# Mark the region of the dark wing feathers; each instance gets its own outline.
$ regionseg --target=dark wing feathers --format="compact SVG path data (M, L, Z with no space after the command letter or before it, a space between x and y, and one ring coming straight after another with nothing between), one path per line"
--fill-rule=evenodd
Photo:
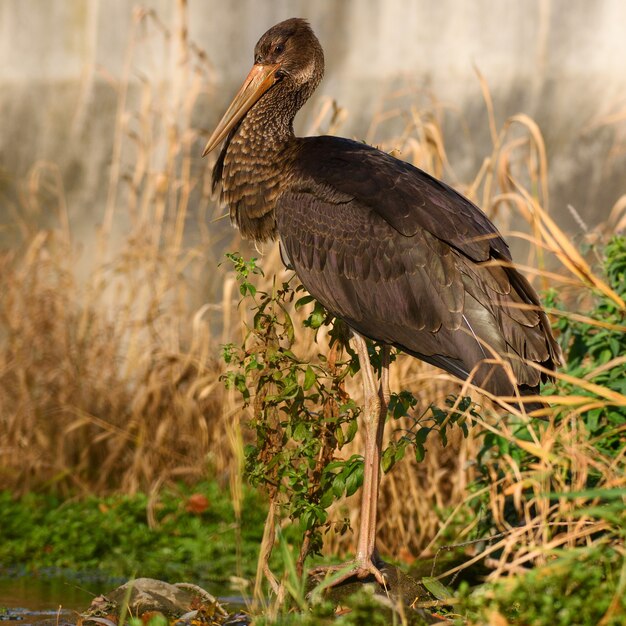
M368 145L341 138L324 136L301 139L298 165L303 172L318 184L331 187L350 198L357 198L363 205L372 209L401 234L409 237L425 230L463 253L475 261L487 261L490 257L490 253L493 249L503 258L511 260L509 247L490 220L471 202L446 184L405 162L397 159Z
M295 175L277 199L276 218L282 246L304 286L331 312L340 317L360 334L398 347L463 379L474 370L474 382L499 395L514 394L511 371L517 385L532 390L540 383L540 373L522 361L526 358L553 370L561 355L532 286L511 266L508 247L488 218L473 204L442 183L415 168L368 146L337 138L321 137L301 140ZM495 353L509 362L509 369L487 364L474 367Z

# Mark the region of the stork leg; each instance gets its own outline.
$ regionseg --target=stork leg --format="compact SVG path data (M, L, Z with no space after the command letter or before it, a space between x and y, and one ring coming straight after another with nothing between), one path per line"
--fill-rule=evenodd
M369 359L366 342L359 334L353 333L354 340L363 379L364 393L364 405L363 418L365 429L364 470L359 531L356 557L353 562L328 568L318 568L311 573L316 574L328 571L342 571L341 575L332 581L334 586L352 578L366 578L372 575L381 585L385 586L385 577L379 568L380 560L375 546L378 496L381 473L381 452L386 413L390 395L389 390L389 365L390 351L388 346L383 346L380 387L377 386L373 369Z

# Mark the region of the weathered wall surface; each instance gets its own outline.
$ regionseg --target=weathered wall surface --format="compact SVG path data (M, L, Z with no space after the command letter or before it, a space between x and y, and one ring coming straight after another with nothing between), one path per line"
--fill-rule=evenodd
M499 123L520 110L535 118L545 135L550 163L552 207L566 225L574 226L564 207L571 203L591 224L600 220L625 188L626 155L625 124L597 125L605 115L624 113L626 106L626 3L616 0L477 0L469 3L462 0L278 0L188 0L189 37L206 52L215 70L213 87L194 116L209 130L250 66L254 42L269 26L295 14L309 19L325 48L328 71L316 97L333 96L350 113L341 133L363 138L383 93L407 83L432 91L441 102L461 112L474 142L470 149L464 136L447 138L451 161L460 172L476 172L489 141L485 110L473 65L479 68L490 86ZM62 170L74 219L99 220L111 158L116 101L115 80L122 75L136 4L126 0L0 0L0 182L23 176L37 159L54 160ZM133 82L140 85L142 64L163 83L165 91L176 88L172 63L159 50L145 46L137 52ZM179 0L143 0L142 6L154 9L164 24L176 24Z

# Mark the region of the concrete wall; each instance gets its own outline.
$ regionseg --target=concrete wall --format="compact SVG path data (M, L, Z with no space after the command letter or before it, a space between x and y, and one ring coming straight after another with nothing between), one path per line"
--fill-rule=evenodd
M327 75L315 97L332 96L350 113L341 134L363 137L383 94L400 85L411 84L423 92L430 91L461 115L470 135L457 134L462 124L450 124L447 140L452 164L461 175L475 172L490 143L485 111L473 65L479 68L490 86L499 123L520 110L537 120L546 138L550 166L552 206L567 227L575 225L563 207L570 203L591 223L601 220L617 197L626 191L626 122L596 126L602 115L626 110L626 3L619 0L384 0L237 0L188 0L189 37L206 52L213 68L206 93L193 117L209 131L251 64L253 45L266 28L284 18L297 15L309 18L326 51ZM53 160L62 170L73 219L100 220L111 158L116 102L116 81L123 74L127 48L133 27L134 3L126 0L0 0L0 192L8 181L23 177L36 160ZM146 39L135 46L131 76L139 100L143 73L164 86L164 94L176 90L176 61L158 42ZM140 5L154 10L164 25L176 29L180 0L144 0Z

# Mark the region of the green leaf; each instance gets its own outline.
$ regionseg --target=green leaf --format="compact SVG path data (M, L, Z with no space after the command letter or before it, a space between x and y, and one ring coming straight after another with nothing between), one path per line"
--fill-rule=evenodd
M341 449L345 443L345 439L342 427L339 424L335 430L335 438L337 442L337 445L338 449Z
M386 473L394 466L396 461L395 456L395 450L393 445L389 445L384 451L382 455L382 468L384 473Z
M335 477L332 484L332 491L336 498L340 498L343 494L345 490L346 486L345 478L342 473L338 473Z
M446 447L448 442L447 433L447 428L443 426L439 432L440 438L444 447Z
M444 600L452 598L455 594L451 590L436 579L432 577L423 577L421 580L422 583L426 588L436 599L440 600Z
M359 488L361 486L363 477L363 465L361 464L353 468L353 469L346 479L346 495L349 496L353 495Z
M300 517L300 522L302 526L306 531L314 527L316 521L316 517L313 511L310 509L303 512Z
M333 502L336 497L341 497L336 495L332 489L330 490L326 490L322 495L319 502L319 506L324 510L328 508Z
M358 430L358 422L356 417L350 420L347 431L346 436L346 443L350 443L354 438Z
M426 440L432 429L433 428L427 427L423 427L416 431L415 436L415 440L416 444L424 444Z
M303 441L309 437L309 431L307 426L304 422L299 422L295 427L293 433L293 438L297 441Z
M317 378L315 372L312 367L308 364L305 374L304 382L303 387L306 392L315 384Z
M298 299L295 304L295 309L298 310L307 304L313 301L314 297L310 295L306 295Z
M400 461L404 458L405 451L406 449L407 441L403 439L398 444L395 451L394 458L394 462L396 463Z

